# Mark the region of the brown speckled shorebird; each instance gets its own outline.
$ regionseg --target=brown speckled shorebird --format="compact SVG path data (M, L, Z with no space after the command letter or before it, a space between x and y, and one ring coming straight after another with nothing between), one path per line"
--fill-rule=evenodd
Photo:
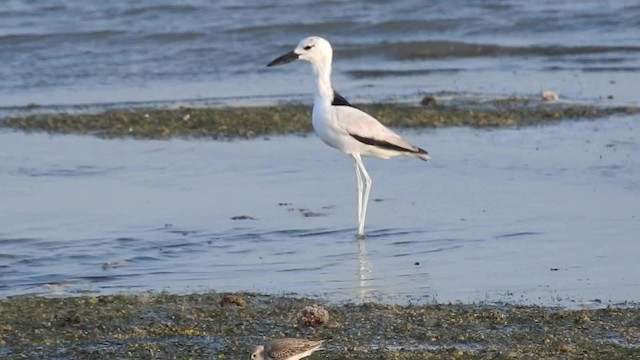
M326 340L320 340L316 341L303 339L291 338L284 338L272 340L263 345L257 346L251 356L251 360L298 360L309 356L318 349L319 351Z

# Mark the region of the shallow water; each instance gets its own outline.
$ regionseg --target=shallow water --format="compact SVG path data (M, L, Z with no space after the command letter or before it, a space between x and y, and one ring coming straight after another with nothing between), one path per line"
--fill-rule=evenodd
M413 159L365 160L373 180L366 241L355 240L355 178L349 158L324 146L315 136L292 136L246 141L173 140L169 141L107 140L90 137L32 134L4 130L0 131L0 295L109 293L169 290L173 292L254 290L272 293L296 293L324 296L333 300L378 300L396 302L501 301L570 306L587 306L640 300L639 252L640 218L640 120L637 116L612 118L595 122L562 122L551 126L493 130L457 128L404 132L405 137L429 150L434 159L430 164Z
M640 81L640 19L640 6L636 0L570 2L497 0L481 1L421 1L329 2L314 0L301 0L293 4L274 1L252 2L191 0L176 2L143 0L134 2L121 0L91 2L8 0L0 8L0 89L0 115L29 104L51 106L66 105L195 100L210 104L252 104L280 99L309 100L311 74L307 66L300 64L268 70L265 63L295 46L301 38L311 35L324 35L332 41L336 50L334 75L337 89L351 99L367 101L383 99L415 101L425 92L449 91L511 95L539 94L543 90L554 90L567 100L612 103L638 103L637 85Z

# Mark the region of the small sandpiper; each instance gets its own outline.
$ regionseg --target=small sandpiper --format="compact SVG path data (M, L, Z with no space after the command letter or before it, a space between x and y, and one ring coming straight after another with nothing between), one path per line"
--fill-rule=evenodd
M326 340L316 340L318 341L294 338L283 338L269 341L264 345L256 346L251 356L251 360L298 360L309 356L314 352L322 349L322 346Z

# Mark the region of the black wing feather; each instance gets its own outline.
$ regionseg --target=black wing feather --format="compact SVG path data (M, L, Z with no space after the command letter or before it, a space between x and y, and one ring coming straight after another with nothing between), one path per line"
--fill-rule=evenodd
M332 101L332 105L335 106L345 106L354 107L353 105L349 103L346 99L334 90L334 96Z
M387 142L387 141L370 138L365 137L349 133L352 137L361 142L365 144L385 149L403 152L423 154L428 154L426 151L420 148L415 148L418 150L409 149Z

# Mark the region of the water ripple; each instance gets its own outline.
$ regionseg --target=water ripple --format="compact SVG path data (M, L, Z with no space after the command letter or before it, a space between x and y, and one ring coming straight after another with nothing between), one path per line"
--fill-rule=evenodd
M145 15L151 13L158 15L162 15L162 13L174 14L179 13L188 13L198 11L199 9L198 7L186 4L163 4L159 5L141 6L125 10L122 14L126 16L134 16Z
M24 175L32 177L75 177L92 176L103 175L118 169L112 168L101 168L90 165L82 165L70 168L59 167L43 168L33 168L21 167L17 169L17 175Z
M521 231L523 232L518 232L503 234L494 236L497 238L505 238L522 237L540 235L544 234L542 232L528 231Z

